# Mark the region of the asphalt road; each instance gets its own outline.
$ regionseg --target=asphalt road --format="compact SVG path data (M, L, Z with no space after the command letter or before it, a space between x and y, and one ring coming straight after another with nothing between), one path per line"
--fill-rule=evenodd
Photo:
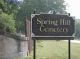
M80 43L80 40L71 40L71 43ZM69 40L65 40L63 41L67 41Z

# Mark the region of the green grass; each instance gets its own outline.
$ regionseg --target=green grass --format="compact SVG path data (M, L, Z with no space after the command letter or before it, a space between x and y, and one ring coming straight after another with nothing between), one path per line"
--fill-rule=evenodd
M45 41L40 42L42 43L38 42L37 43L36 45L38 46L36 47L37 49L36 52L37 50L36 55L36 59L68 59L68 42L63 41L59 41L51 40L53 41L49 40L45 40ZM71 58L74 59L80 59L80 44L72 43L71 46ZM32 55L30 55L26 58L24 59L33 59L33 54L32 56L33 53L30 54Z

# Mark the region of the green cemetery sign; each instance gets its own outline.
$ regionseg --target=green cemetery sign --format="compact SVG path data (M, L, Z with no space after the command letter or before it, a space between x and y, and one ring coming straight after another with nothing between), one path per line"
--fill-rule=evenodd
M67 15L63 15L57 14L53 15L55 14L32 14L31 17L32 15L31 20L31 25L32 23L31 27L31 31L32 37L69 37L73 36L74 32L74 19L71 17Z

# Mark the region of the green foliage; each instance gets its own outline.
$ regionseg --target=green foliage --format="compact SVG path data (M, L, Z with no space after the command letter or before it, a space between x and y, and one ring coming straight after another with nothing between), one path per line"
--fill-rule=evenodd
M0 30L2 30L6 32L10 32L9 33L11 32L15 32L16 30L15 25L15 21L13 17L13 15L10 15L3 13L1 14L0 15Z
M36 13L44 12L44 13L48 13L48 11L50 11L50 10L55 10L56 12L59 12L62 13L65 12L66 6L64 4L65 1L64 0L24 0L22 5L17 15L16 20L17 20L17 24L18 24L17 28L22 29L22 32L24 27L23 24L24 24L24 20L27 18L30 20L31 19L31 15L33 12L35 8L37 11ZM21 23L19 23L20 21ZM20 24L22 24L21 26ZM20 25L20 26L19 25Z
M66 7L64 4L64 0L24 0L23 5L22 4L21 8L18 13L18 18L19 16L22 20L27 16L29 20L30 18L30 17L34 10L35 8L37 11L37 13L43 12L47 12L51 10L54 10L61 13L65 11ZM21 17L22 15L22 19ZM24 18L23 19L23 17L24 17Z
M0 0L0 10L1 8L3 12L9 14L16 13L17 11L16 12L17 7L18 6L14 4L10 4L5 0Z
M78 38L79 40L80 36L80 22L76 22L75 27L75 34L76 38Z
M2 30L8 32L15 32L16 30L15 23L16 25L15 20L16 14L18 9L18 5L10 3L8 2L10 1L4 0L0 0L0 30Z

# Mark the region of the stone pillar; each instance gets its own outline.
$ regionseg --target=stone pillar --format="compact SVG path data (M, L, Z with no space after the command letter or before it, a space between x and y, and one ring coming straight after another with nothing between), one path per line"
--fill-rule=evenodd
M31 20L30 22L27 18L25 22L25 34L27 38L28 36L28 48L29 54L32 50L33 42L31 36Z

